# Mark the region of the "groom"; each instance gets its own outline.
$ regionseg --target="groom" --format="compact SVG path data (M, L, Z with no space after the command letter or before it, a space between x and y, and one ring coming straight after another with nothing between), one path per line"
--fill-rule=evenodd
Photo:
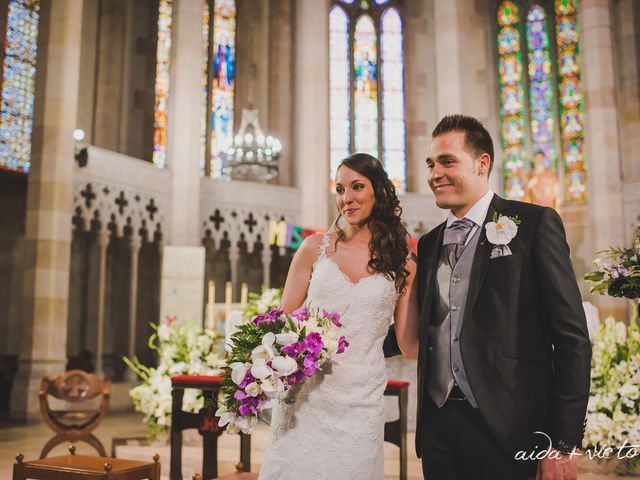
M490 135L479 121L463 114L444 117L433 131L427 164L429 171L428 181L439 208L450 210L447 220L420 239L418 250L417 295L419 312L418 409L416 441L417 455L422 457L424 476L429 480L534 478L567 480L576 478L575 460L570 454L575 446L580 446L589 391L591 349L581 302L560 216L552 209L503 199L489 189L488 180L493 164L494 149Z

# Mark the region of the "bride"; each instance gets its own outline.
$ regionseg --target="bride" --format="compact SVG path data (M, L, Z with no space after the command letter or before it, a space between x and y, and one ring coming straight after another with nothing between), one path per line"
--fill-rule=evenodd
M296 395L275 405L273 410L271 439L259 476L260 480L350 480L354 479L373 480L383 478L384 404L383 396L386 384L383 343L395 311L398 342L406 349L413 344L408 340L417 338L415 319L407 320L409 298L416 270L416 262L408 257L407 232L400 220L401 211L395 189L379 161L367 154L357 153L342 161L336 173L336 204L347 225L330 234L315 234L305 239L292 262L283 293L281 308L290 313L304 304L312 309L336 310L341 314L342 330L350 344L346 352L333 358L319 373L305 380Z

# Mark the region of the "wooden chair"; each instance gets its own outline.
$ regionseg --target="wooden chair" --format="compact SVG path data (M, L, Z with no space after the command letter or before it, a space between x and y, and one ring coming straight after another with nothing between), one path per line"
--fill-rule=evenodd
M384 392L385 396L394 396L398 397L399 417L397 420L385 423L384 436L384 440L398 446L400 450L400 480L407 480L407 417L408 393L410 382L399 380L389 380L386 388Z
M182 446L182 430L196 428L203 438L203 479L208 480L218 478L217 457L217 449L218 437L223 433L224 429L218 426L218 418L214 416L217 409L217 401L222 381L221 377L211 376L196 376L183 375L172 377L172 407L170 480L182 480L181 470L182 466L181 454ZM205 397L205 407L197 413L186 412L182 410L182 404L185 388L193 388L202 390ZM251 463L250 458L250 436L241 434L240 439L241 446L240 461L236 466L237 472L249 472ZM256 477L248 476L242 477L221 477L226 479L239 478L251 479Z
M154 455L153 462L146 462L93 456L75 455L75 445L69 447L70 455L54 457L26 462L22 454L17 455L13 470L13 480L24 480L28 479L45 480L160 480L160 473L159 454Z
M258 480L258 473L239 472L234 473L223 477L219 477L219 480ZM194 474L191 480L202 480L202 476L199 474Z
M87 373L81 370L72 370L51 379L45 376L42 381L39 392L40 410L43 420L54 430L55 434L44 446L40 455L40 459L45 458L50 451L57 445L67 442L85 442L95 448L101 457L106 457L106 452L101 442L91 433L103 420L107 414L111 389L110 383L108 379ZM101 395L100 406L84 410L79 408L67 410L55 410L50 407L48 396L74 404L88 403L95 404L92 400Z

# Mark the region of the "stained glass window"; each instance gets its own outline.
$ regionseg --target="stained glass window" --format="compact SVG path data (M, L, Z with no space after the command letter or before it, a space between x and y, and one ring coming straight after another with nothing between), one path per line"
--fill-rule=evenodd
M173 0L160 0L159 5L156 74L155 95L154 126L154 146L153 161L155 165L161 168L165 166L166 160L167 111L167 105L169 92L170 76L170 63L172 18Z
M210 121L209 132L210 148L208 156L209 164L205 171L213 177L220 177L222 164L221 154L231 147L233 139L235 76L236 58L235 51L236 15L235 0L214 0L213 7L212 43L213 49L209 51L213 59L210 71L209 87L210 95L209 103Z
M378 157L378 65L377 61L378 53L375 28L371 17L364 15L358 21L355 28L354 49L354 83L355 151L367 153Z
M577 20L577 0L556 0L555 4L556 16L556 34L558 49L557 61L559 74L560 120L563 158L564 158L564 170L565 197L568 203L584 203L587 199L587 178L584 157L584 145L583 116L584 106L578 57L579 51Z
M554 142L554 98L551 71L551 61L549 51L549 38L545 11L540 5L534 5L530 10L527 17L527 37L529 81L530 121L534 156L539 157L544 156L544 164L546 168L550 168L556 171L556 158Z
M340 7L332 7L329 17L330 35L330 174L333 183L337 168L341 160L348 156L349 152L350 124L349 65L349 46L348 19L346 13Z
M0 113L0 168L28 172L30 167L31 139L33 120L35 77L39 15L39 2L35 0L10 0L8 6L5 46L5 54L3 62Z
M497 11L498 33L498 63L501 109L504 187L507 198L536 201L534 188L546 190L546 197L562 197L566 203L580 203L586 201L586 174L584 160L583 115L583 100L578 57L577 0L547 0L532 4L515 0L502 2ZM521 5L531 5L524 16L519 15ZM559 178L564 174L564 196L561 191ZM526 65L523 64L521 52L526 52ZM555 40L553 35L555 24Z
M383 156L388 174L397 189L401 191L406 191L405 135L404 88L403 70L402 23L398 11L394 8L389 8L382 16L381 50L382 54L382 83L383 93L382 98L383 120L382 126L383 134Z
M525 166L526 156L524 126L524 95L522 58L520 44L520 23L518 6L507 0L500 7L498 13L498 23L499 27L498 38L500 98L501 102L501 135L504 154L503 169L506 197L513 199L522 199L525 193L526 173Z
M209 0L203 0L202 48L202 72L201 95L201 114L200 151L200 169L202 174L205 174L205 160L207 157L207 136L208 126L207 122L208 102L208 83L209 61L209 31L210 15Z
M406 144L404 94L403 24L398 5L398 0L361 0L357 2L334 1L329 13L330 33L330 133L331 143L330 174L333 181L336 168L340 161L351 153L358 152L368 153L381 160L399 192L406 191Z

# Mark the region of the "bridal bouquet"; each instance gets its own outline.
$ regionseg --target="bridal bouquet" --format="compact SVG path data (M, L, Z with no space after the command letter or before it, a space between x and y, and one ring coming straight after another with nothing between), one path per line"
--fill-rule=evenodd
M598 258L593 262L597 269L585 275L585 279L591 284L591 292L597 292L615 297L624 297L632 299L640 298L640 228L638 228L633 246L627 249L614 248L600 253L603 254L603 258Z
M242 432L248 434L257 423L260 412L271 407L274 401L283 399L290 388L310 377L335 355L343 353L349 344L344 335L339 337L340 316L337 312L311 311L303 307L288 315L281 310L275 309L238 325L231 337L231 350L223 370L223 382L221 390L220 408L216 412L220 425L230 433Z

